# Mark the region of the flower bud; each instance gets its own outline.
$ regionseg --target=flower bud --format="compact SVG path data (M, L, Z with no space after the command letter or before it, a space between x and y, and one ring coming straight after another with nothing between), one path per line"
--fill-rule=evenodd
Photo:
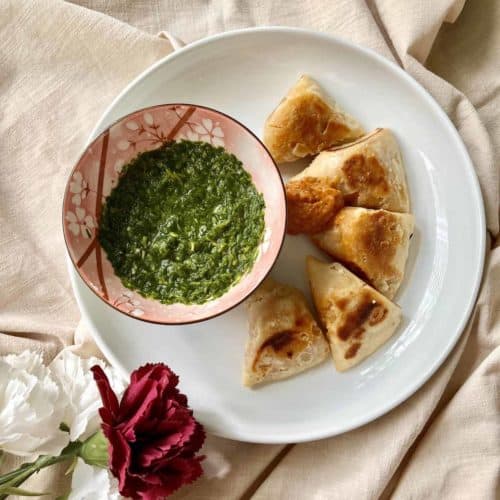
M78 453L78 454L87 464L103 468L107 468L109 459L108 450L108 441L101 431L98 431L83 442Z

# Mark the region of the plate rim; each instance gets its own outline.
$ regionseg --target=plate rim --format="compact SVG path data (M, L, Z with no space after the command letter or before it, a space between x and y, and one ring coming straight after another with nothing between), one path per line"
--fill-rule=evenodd
M266 444L278 444L306 442L323 439L348 432L367 424L388 413L411 397L432 377L445 361L464 333L477 300L483 275L486 255L486 223L484 203L476 171L465 144L452 121L431 94L407 72L395 63L372 49L364 47L335 35L302 28L283 26L266 26L232 30L208 36L173 51L151 65L134 78L112 101L103 112L88 138L85 147L99 134L109 114L120 100L136 85L159 67L184 54L214 42L246 34L271 33L287 33L293 35L302 35L337 44L361 53L370 58L374 59L390 72L394 72L419 94L430 106L448 129L457 149L467 167L467 176L472 192L480 237L477 243L479 256L474 274L474 286L471 290L467 303L456 326L448 337L448 342L442 351L419 377L390 401L360 415L361 417L344 426L324 426L318 430L291 434L284 433L278 437L269 435L260 436L247 432L219 432L209 431L214 435L224 438L246 442ZM72 287L84 321L91 331L98 346L106 357L118 370L121 375L128 379L129 373L108 347L103 338L83 311L83 301L79 295L75 272L70 264L69 268Z

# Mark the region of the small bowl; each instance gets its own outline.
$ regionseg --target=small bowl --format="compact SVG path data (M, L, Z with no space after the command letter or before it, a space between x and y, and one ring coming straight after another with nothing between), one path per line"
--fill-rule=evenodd
M254 291L270 271L279 254L285 237L286 221L286 200L284 186L277 166L264 145L248 128L229 116L204 106L181 104L164 104L139 110L120 119L95 139L86 149L74 168L66 186L63 205L63 232L69 256L78 273L91 290L108 305L129 316L148 322L170 325L198 322L220 315L239 304ZM265 203L265 230L258 256L250 272L223 295L215 300L199 305L176 304L166 305L155 300L146 298L124 286L116 275L97 239L99 219L103 202L117 183L123 166L140 153L156 149L167 141L181 139L206 141L216 146L221 146L241 160L245 169L251 176L258 191L262 193Z

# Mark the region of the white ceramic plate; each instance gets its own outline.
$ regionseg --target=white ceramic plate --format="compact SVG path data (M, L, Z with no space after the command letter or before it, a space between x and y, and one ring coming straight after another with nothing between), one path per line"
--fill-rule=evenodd
M142 107L169 102L184 102L209 106L230 114L261 136L264 120L302 72L312 75L342 106L368 128L390 127L398 138L405 162L413 209L416 219L416 232L412 240L405 281L396 298L404 313L403 324L390 342L353 370L337 374L331 362L291 379L252 390L242 387L240 377L247 327L243 305L215 319L197 325L170 327L149 324L127 317L104 304L81 281L70 266L74 290L83 315L103 352L125 375L145 362L166 362L180 375L181 385L197 415L211 433L244 441L279 443L312 440L348 431L381 416L414 393L438 368L457 341L474 304L482 272L485 243L485 227L482 201L473 167L464 146L449 119L425 90L398 67L372 52L333 37L297 29L269 28L238 31L211 37L183 48L154 65L128 86L111 105L94 131L92 137L123 115ZM297 286L309 294L306 282L304 259L307 253L318 254L305 237L288 237L272 276ZM285 178L294 172L295 166L282 169Z

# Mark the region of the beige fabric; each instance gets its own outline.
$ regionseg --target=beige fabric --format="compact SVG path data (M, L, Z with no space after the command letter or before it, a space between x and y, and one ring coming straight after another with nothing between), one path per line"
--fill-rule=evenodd
M444 0L312 0L308 2L273 1L131 0L80 0L81 4L137 26L139 30L99 13L56 0L3 0L0 4L0 327L0 353L19 351L28 346L44 351L47 361L61 348L75 343L86 354L96 349L81 326L73 335L78 319L65 267L60 215L61 198L66 178L94 123L117 92L136 74L172 49L168 41L153 35L165 29L187 41L227 29L264 24L296 25L334 33L369 47L399 62L428 89L451 116L469 149L482 185L490 233L494 239L498 232L500 137L500 70L500 3L492 0ZM466 333L439 372L407 402L375 422L348 434L317 442L286 447L244 444L210 437L207 447L213 474L178 493L175 498L192 499L359 499L385 498L494 499L500 488L500 381L500 247L490 252L480 298ZM46 474L31 482L34 488L65 494L68 482Z

